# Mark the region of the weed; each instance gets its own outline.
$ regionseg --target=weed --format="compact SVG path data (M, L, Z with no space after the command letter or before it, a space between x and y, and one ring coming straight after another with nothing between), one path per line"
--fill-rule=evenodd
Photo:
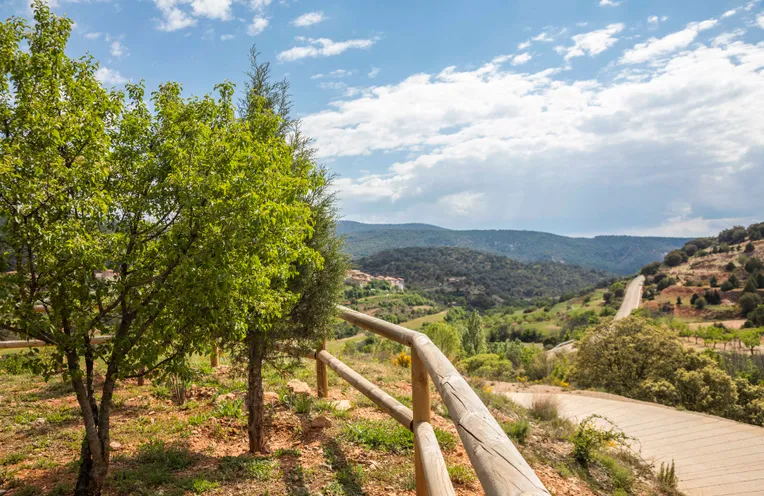
M623 465L616 459L604 454L598 454L596 457L598 462L607 470L613 482L616 489L620 489L628 493L630 492L634 481L634 475L631 469Z
M246 455L242 455L237 457L227 456L222 458L219 467L222 476L226 479L231 479L241 477L262 481L269 480L274 464L270 458L258 458Z
M450 478L453 483L458 484L465 485L470 484L476 480L476 476L471 468L463 465L452 465L447 467L448 473Z
M453 434L448 431L445 431L435 427L434 432L437 440L441 450L446 451L450 451L456 448L456 438Z
M571 439L573 446L573 457L581 466L586 467L590 464L596 451L605 445L610 443L624 445L628 437L611 422L603 417L596 415L590 415L581 422ZM598 429L594 424L597 419L603 420L611 424L611 428L607 430Z
M407 354L403 351L402 351L393 358L393 364L400 367L407 368L411 368L411 356Z
M14 492L14 496L38 496L43 492L36 486L25 486L20 488Z
M535 395L532 399L531 405L528 411L531 416L543 421L549 421L558 418L558 403L556 398L551 395Z
M26 454L19 452L14 453L10 453L4 456L0 461L0 465L4 466L18 464L26 459Z
M298 414L305 414L310 413L314 405L312 397L306 394L296 394L287 392L280 394L281 402L293 409Z
M63 483L59 483L55 486L48 492L46 496L68 496L73 493L73 488L69 484Z
M227 400L217 403L215 410L217 417L238 419L243 417L244 415L242 408L243 403L241 399L234 399L232 400Z
M298 449L291 448L293 449L282 448L278 448L273 454L274 457L279 458L277 457L288 456L298 457L302 454L301 453Z
M213 489L219 487L219 482L213 482L203 478L197 478L192 481L190 485L190 489L193 493L200 494Z
M193 426L199 426L205 424L211 416L211 412L201 412L188 417L187 421L188 425Z
M361 465L348 462L337 444L333 442L324 447L324 454L330 466L335 472L335 480L326 487L326 494L331 495L360 496L364 494L363 485L366 476Z
M656 477L659 486L664 493L671 495L678 494L678 488L677 490L678 480L675 471L675 464L673 458L670 465L662 463Z
M192 455L186 447L175 445L167 445L162 441L153 440L139 446L135 461L142 464L154 464L166 467L171 470L177 470L182 469L188 466L192 463Z
M521 419L514 422L503 423L503 429L511 439L523 445L531 433L532 429L531 425L527 420Z

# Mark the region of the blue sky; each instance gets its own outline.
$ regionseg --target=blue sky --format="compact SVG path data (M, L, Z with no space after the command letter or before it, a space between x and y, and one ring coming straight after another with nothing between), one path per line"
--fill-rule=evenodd
M76 21L68 51L74 57L89 51L100 63L99 76L109 86L143 78L150 90L168 79L181 82L188 94L205 94L223 79L242 83L249 47L256 44L263 60L272 61L275 77L287 77L292 85L295 112L303 119L303 130L313 137L321 161L339 175L336 185L344 218L369 222L427 222L458 229L528 229L575 235L615 233L688 236L710 234L730 225L764 220L764 13L761 1L695 0L572 0L464 1L178 0L49 0L53 10ZM0 0L0 16L29 15L28 0Z

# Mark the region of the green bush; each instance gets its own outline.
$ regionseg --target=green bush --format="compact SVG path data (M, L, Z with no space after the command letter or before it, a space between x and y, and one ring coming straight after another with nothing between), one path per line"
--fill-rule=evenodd
M591 463L596 452L607 444L613 443L624 446L628 438L624 433L616 428L614 424L604 417L596 415L591 415L583 420L576 429L571 439L573 446L573 457L581 466L586 467ZM598 418L612 425L610 429L606 430L599 429L594 425Z
M477 377L499 380L513 380L514 374L512 362L498 355L485 353L487 354L483 354L475 355L460 362L461 367L465 370L466 374Z
M532 431L531 423L523 419L520 419L513 422L507 422L502 425L503 429L509 437L511 439L521 444L524 444L526 440L530 435Z
M439 322L426 325L422 330L441 351L447 357L453 361L463 353L462 348L460 332L454 327L444 322Z
M528 409L528 413L535 418L544 421L550 421L558 418L558 404L554 395L535 395L532 399L530 408Z
M738 303L742 316L746 316L758 306L761 302L761 298L758 294L754 293L747 293L740 296Z
M244 415L242 408L243 403L241 399L234 399L222 401L216 404L215 411L217 416L223 418L229 418L238 419L243 417Z

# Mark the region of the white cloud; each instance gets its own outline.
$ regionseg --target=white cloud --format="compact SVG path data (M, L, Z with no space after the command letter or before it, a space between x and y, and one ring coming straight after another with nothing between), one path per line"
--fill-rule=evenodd
M514 66L521 65L531 60L532 56L528 53L522 53L513 57L511 63Z
M717 19L710 19L705 21L689 23L683 30L670 34L662 38L651 38L646 42L635 45L632 49L625 51L620 61L623 64L637 64L647 62L652 62L661 57L687 47L693 42L701 31L714 27L717 23Z
M624 28L624 24L620 23L615 23L607 26L606 28L585 33L578 34L571 37L575 45L568 47L561 47L558 51L565 54L564 57L566 61L573 58L587 55L592 56L599 54L603 52L615 44L619 39L613 35L620 33Z
M198 22L194 18L179 8L179 5L184 2L180 0L154 0L157 7L162 14L162 18L159 22L157 28L161 31L170 32L187 28L195 25Z
M260 34L267 28L269 24L269 20L265 17L255 16L252 21L252 23L248 25L247 30L248 35L252 36L256 36Z
M664 22L668 20L667 16L660 16L652 15L654 16L649 16L647 19L648 24L653 26L657 26L658 25L662 22Z
M231 8L232 0L191 0L191 6L194 16L227 21L232 18Z
M105 85L110 86L123 84L129 81L121 75L119 71L110 69L106 67L100 67L95 74L96 79Z
M437 200L437 205L443 207L450 213L463 216L468 215L473 215L483 208L482 201L485 195L479 192L466 191L444 196Z
M118 58L127 55L127 48L119 41L113 41L110 46L110 51L111 55Z
M254 10L258 10L258 11L262 10L268 6L272 3L272 0L251 0L250 3L250 7Z
M723 18L727 18L732 16L736 14L738 9L732 9L723 13L721 17Z
M623 2L618 1L610 0L600 0L599 5L602 6L618 6Z
M531 42L530 41L526 41L519 44L518 43L517 49L520 51L525 50L531 46Z
M99 39L103 34L104 33L98 32L91 32L84 34L85 39L94 40Z
M224 41L228 41L236 37L232 34L224 34L220 36L220 40Z
M533 41L544 42L550 42L554 41L554 38L549 32L545 31L540 33L532 38Z
M375 44L378 38L368 39L358 39L336 42L328 38L310 39L297 38L298 41L307 41L307 45L293 47L278 54L279 61L293 61L305 58L314 58L338 55L351 48L364 49L369 48Z
M313 25L321 22L326 19L322 11L316 11L303 14L292 20L291 24L297 27L304 27Z
M375 78L380 72L381 71L380 68L374 67L372 67L372 68L367 75L370 78Z
M612 66L613 73L600 80L579 79L557 68L521 73L492 61L472 69L445 68L441 72L414 74L393 84L372 87L332 102L327 109L302 118L304 132L313 137L320 155L354 171L361 160L370 173L353 172L336 183L343 209L355 218L373 218L380 222L418 221L465 228L498 227L574 232L652 232L696 235L720 219L747 217L764 211L764 197L749 192L764 190L764 44L749 44L736 40L715 46L702 41L689 49L667 53L646 66ZM674 201L690 206L678 210L669 208ZM456 215L459 210L480 215Z
M764 29L764 13L760 13L757 17L757 23L760 28Z

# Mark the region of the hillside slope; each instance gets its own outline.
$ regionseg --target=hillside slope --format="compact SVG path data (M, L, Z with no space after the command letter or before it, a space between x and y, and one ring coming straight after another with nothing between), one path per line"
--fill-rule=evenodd
M358 263L361 269L372 274L384 274L404 278L408 287L415 289L422 289L438 293L463 296L473 305L487 307L501 300L510 302L534 297L557 296L592 286L607 278L610 274L600 270L546 261L531 263L522 263L504 256L462 248L414 247L388 250L360 259Z
M647 263L662 259L666 253L683 245L688 239L676 238L619 236L599 236L592 238L574 238L541 232L508 230L476 230L456 231L423 224L380 225L343 221L338 224L338 232L346 237L346 251L354 258L372 255L385 250L408 247L458 247L499 254L521 261L531 261L544 260L595 268L619 274L631 274Z

